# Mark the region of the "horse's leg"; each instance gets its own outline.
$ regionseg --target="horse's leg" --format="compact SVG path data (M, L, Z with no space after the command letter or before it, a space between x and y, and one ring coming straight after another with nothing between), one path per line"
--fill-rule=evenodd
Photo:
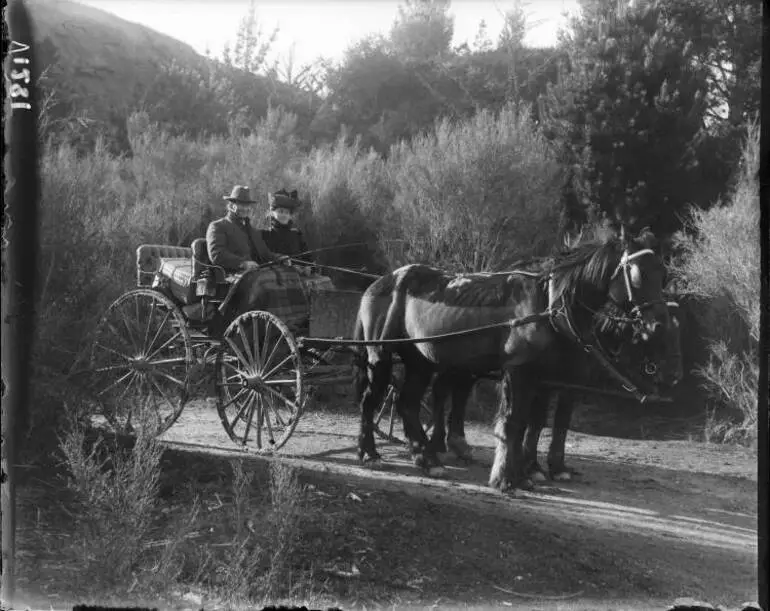
M447 446L458 458L469 462L474 458L471 446L467 443L464 430L464 424L466 408L472 390L476 381L475 377L468 375L458 374L454 376L453 383L452 403L449 415Z
M538 462L537 455L538 444L541 433L546 423L548 412L550 395L547 390L540 388L534 392L531 408L529 421L524 439L523 452L525 471L528 477L534 481L542 481L546 480L544 471Z
M446 435L444 407L450 390L451 379L445 372L439 372L435 377L432 386L432 403L433 429L429 443L429 447L436 453L447 451L445 440Z
M553 479L559 481L569 481L577 472L565 466L565 446L566 438L570 423L574 404L572 398L566 392L562 391L557 393L557 401L552 432L552 437L548 457L549 476Z
M531 400L531 378L528 374L528 368L519 366L505 371L501 383L499 404L495 422L494 432L496 439L496 448L494 461L490 475L489 486L504 490L518 486L530 490L534 485L525 475L523 469L522 443L524 434L529 418L529 404Z
M415 465L424 469L431 475L439 475L443 468L437 454L430 445L419 418L419 412L421 401L431 380L432 370L423 362L412 360L404 363L405 376L402 389L396 403L397 410L403 421L405 434L408 440Z
M373 363L370 357L366 364L368 383L364 382L365 387L362 394L361 405L361 417L358 454L361 461L365 463L370 462L378 465L380 457L376 450L373 433L374 429L374 414L376 407L380 405L391 379L392 360L388 354L385 358L379 357Z

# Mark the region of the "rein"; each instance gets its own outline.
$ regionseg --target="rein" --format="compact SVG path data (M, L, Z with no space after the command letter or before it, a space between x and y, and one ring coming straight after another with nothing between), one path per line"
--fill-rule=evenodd
M395 345L409 345L446 340L473 334L487 330L502 328L513 328L542 321L551 317L550 309L544 312L502 322L486 325L443 334L418 338L374 340L332 339L322 338L297 338L298 345L330 344L337 345L368 346Z

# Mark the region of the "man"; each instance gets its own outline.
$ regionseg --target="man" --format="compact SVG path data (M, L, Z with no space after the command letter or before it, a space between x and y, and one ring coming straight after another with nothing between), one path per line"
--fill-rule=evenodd
M254 206L257 202L250 197L250 189L246 186L236 185L229 196L224 196L227 210L226 216L209 224L206 236L209 258L213 264L224 268L230 272L243 272L256 269L262 264L277 260L282 256L269 251L259 231L251 226L250 217Z

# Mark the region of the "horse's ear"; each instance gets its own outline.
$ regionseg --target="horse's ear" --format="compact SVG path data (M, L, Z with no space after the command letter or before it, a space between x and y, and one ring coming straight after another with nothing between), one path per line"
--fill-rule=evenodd
M651 230L649 226L642 228L637 237L634 241L642 247L651 249L656 250L659 245L659 241Z

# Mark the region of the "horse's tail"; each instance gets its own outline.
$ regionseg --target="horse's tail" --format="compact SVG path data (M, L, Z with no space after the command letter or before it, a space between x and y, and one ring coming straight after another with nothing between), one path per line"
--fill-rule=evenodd
M366 349L361 346L354 346L353 351L353 383L354 395L356 404L360 404L369 383L369 379L367 369L368 362ZM354 328L353 339L359 341L364 339L363 324L359 311L356 317L355 327Z

